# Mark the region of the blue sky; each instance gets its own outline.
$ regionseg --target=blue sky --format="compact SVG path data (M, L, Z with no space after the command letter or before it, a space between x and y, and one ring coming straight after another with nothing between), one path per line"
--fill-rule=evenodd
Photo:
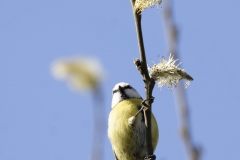
M62 57L77 56L94 56L98 58L106 70L107 76L102 85L105 98L106 123L111 106L111 90L115 84L122 81L129 83L144 96L143 84L141 78L132 61L134 57L139 57L135 30L130 1L80 1L72 0L68 1L38 0L33 1L27 0L0 0L0 7L0 141L0 160L70 160L89 159L93 127L92 116L92 95L79 93L70 91L65 83L54 79L50 72L51 62ZM239 92L240 84L239 63L240 57L240 34L239 30L240 26L239 11L240 2L236 0L230 1L191 1L174 1L174 19L180 31L179 48L181 66L195 79L186 91L190 108L192 132L195 143L201 145L203 151L202 160L235 160L240 159L240 104ZM156 87L153 94L156 98L153 107L153 111L157 119L160 131L160 139L155 153L159 160L185 160L186 156L179 133L177 114L174 103L173 92L163 88L161 91ZM158 55L167 56L167 49L162 18L163 9L159 7L146 10L143 14L143 33L148 63L152 64L151 60L158 61ZM111 148L106 131L104 149L104 159L108 160L113 159Z

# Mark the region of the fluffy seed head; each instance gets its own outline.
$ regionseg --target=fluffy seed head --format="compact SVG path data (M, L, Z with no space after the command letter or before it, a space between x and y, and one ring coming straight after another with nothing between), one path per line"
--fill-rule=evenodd
M169 89L172 89L173 85L175 88L180 80L184 79L188 80L185 84L185 88L186 88L190 85L190 81L194 80L193 79L190 75L186 73L183 69L177 67L181 64L175 65L175 64L178 59L174 60L173 56L170 54L168 61L164 59L164 56L159 64L155 64L151 67L148 67L148 69L150 73L150 77L154 79L157 83L160 88L164 85L167 85Z
M162 0L137 0L135 1L135 5L134 7L135 11L139 12L140 13L149 7L152 7L157 6L161 4Z

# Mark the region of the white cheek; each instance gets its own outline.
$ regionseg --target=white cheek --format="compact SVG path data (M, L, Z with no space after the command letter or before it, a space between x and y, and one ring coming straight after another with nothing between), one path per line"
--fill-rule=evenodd
M111 105L112 109L116 104L122 100L121 95L119 92L118 92L114 93L114 94L112 98L112 107Z
M125 89L126 96L127 94L129 97L136 98L141 98L141 97L137 91L133 89Z

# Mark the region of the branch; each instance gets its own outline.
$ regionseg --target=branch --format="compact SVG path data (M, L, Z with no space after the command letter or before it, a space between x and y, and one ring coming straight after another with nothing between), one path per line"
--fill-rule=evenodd
M104 144L104 132L106 128L104 121L104 99L100 85L93 91L93 113L94 125L94 129L92 142L92 146L91 160L102 160L104 159L103 154L103 147L102 147Z
M185 93L182 84L179 84L175 92L176 103L179 110L181 124L181 134L190 160L199 160L201 152L200 148L195 145L194 144L192 139L190 126L189 113L188 105L187 105ZM167 6L164 6L164 19L166 27L166 32L168 39L169 48L170 52L175 58L176 59L178 59L177 48L178 36L178 32L176 27L173 21L171 6L171 0L167 0L169 1L166 1Z
M141 61L138 59L134 59L134 62L139 71L143 78L143 80L145 84L145 93L146 99L144 102L146 103L145 107L147 107L147 110L144 111L145 116L146 116L145 120L146 130L146 137L147 155L153 155L152 137L151 130L151 105L153 101L151 100L152 98L152 91L154 87L155 83L155 81L154 80L150 78L147 68L147 64L146 59L144 45L142 32L141 21L141 14L137 13L138 12L134 9L135 1L136 0L130 0L132 5L132 7L135 23L138 41L138 43L140 54Z

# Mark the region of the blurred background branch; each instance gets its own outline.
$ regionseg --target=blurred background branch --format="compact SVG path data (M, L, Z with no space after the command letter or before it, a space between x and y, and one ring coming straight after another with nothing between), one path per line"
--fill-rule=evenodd
M99 87L95 89L93 93L93 110L94 126L93 135L91 160L103 160L104 158L103 159L104 143L103 145L105 135L104 134L106 130L105 121L104 123L105 116L104 111L105 113L104 102L104 96L103 94L100 86L97 86Z
M174 96L177 109L179 115L180 123L180 129L182 138L188 155L188 159L191 160L198 160L200 159L201 151L199 147L194 144L191 132L190 121L189 106L187 103L187 98L184 90L183 83L179 83L177 87L174 90ZM164 0L164 4L163 11L164 9L163 19L165 26L165 30L166 38L168 46L168 53L172 54L173 55L175 59L179 59L179 53L177 49L178 43L178 37L179 33L175 24L174 25L173 16L172 1L170 0L166 0L165 2Z
M92 147L90 158L92 160L103 160L104 138L104 132L106 128L104 120L105 115L104 102L104 96L102 92L100 84L104 76L104 72L102 67L100 63L97 59L93 58L79 57L72 57L70 58L66 58L60 59L56 61L52 64L52 73L54 77L58 79L67 80L71 89L84 93L88 92L92 92L93 96L92 102L93 106L93 123L94 121L93 127L94 127L93 131L93 135L91 149ZM83 111L89 106L83 106L82 111L83 109L82 115L87 113ZM83 123L88 123L89 121L87 118L86 121L81 122ZM90 116L87 117L90 118Z

